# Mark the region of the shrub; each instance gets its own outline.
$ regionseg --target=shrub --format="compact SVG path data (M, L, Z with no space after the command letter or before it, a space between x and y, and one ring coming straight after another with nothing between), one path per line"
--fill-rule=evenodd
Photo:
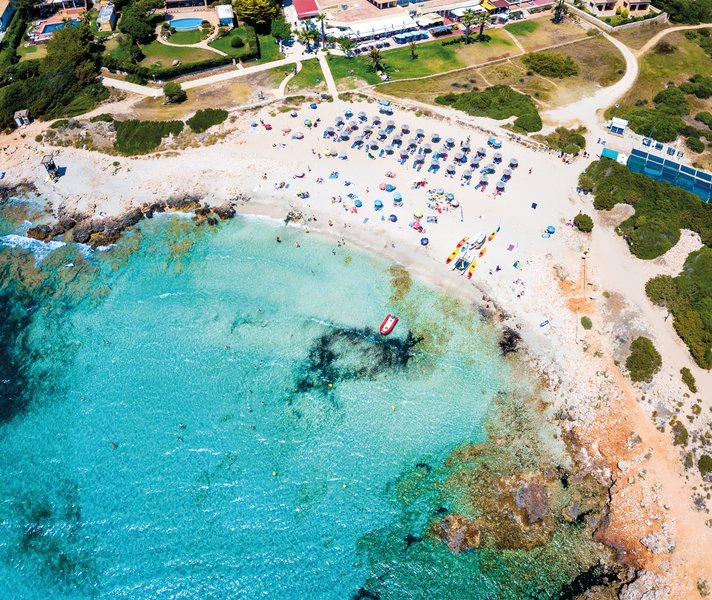
M712 457L706 455L702 455L698 461L698 468L700 473L703 477L712 472Z
M563 55L555 52L538 52L525 55L522 60L529 69L541 75L549 77L562 78L573 76L578 74L578 66L572 57Z
M586 330L591 330L592 328L592 321L588 316L584 316L582 317L581 318L581 323L582 327Z
M581 134L586 131L584 127L574 130L563 127L558 127L555 131L546 136L545 140L550 147L556 149L563 151L568 154L576 155L581 150L585 148L586 142L585 137Z
M642 336L635 339L631 345L631 353L626 360L625 365L629 372L632 381L639 382L643 381L647 382L651 381L653 377L659 370L662 364L662 359L651 341L647 338Z
M670 309L678 295L677 285L673 277L666 275L659 275L649 280L645 285L646 294L653 304Z
M702 111L695 115L695 119L700 122L701 122L709 128L712 128L712 113L706 111Z
M436 102L440 104L449 105L459 110L475 116L485 116L499 120L507 119L513 116L518 116L515 125L527 131L538 131L543 126L535 105L530 97L515 91L510 86L496 85L481 91L473 91L457 94L453 93L437 97ZM521 120L524 116L529 117Z
M682 89L672 85L661 91L653 98L656 108L664 110L672 114L685 115L689 113L689 103L686 97L685 93Z
M97 122L108 122L110 123L114 121L114 119L113 115L105 113L101 113L103 114L96 115L90 118L90 122L94 123Z
M683 367L680 371L682 381L688 388L693 394L697 392L696 382L694 377L689 368Z
M182 131L185 124L181 121L150 121L129 120L125 121L115 121L116 139L114 146L121 153L130 155L137 154L146 154L159 146L164 138L170 135L179 135Z
M687 82L682 84L680 88L683 92L692 94L701 99L706 99L712 97L712 77L704 75L696 74Z
M676 52L675 46L665 41L661 41L654 47L654 51L656 54L667 55L672 54Z
M685 446L687 445L689 438L689 433L685 427L683 423L682 423L674 417L673 417L670 423L673 434L674 440L674 445Z
M228 113L227 111L220 109L201 109L185 122L195 133L200 133L205 131L212 126L216 125L223 122L227 119Z
M575 216L573 221L575 226L581 231L585 233L590 233L594 226L592 218L588 215L584 213L580 213Z
M232 48L241 48L245 46L245 43L242 39L242 38L238 36L233 36L230 41L230 44Z
M698 137L691 136L691 137L686 138L685 142L687 147L691 150L696 153L702 153L705 149L705 143Z
M182 88L179 83L174 82L170 82L165 84L163 88L163 92L166 98L167 102L172 103L179 103L185 101L187 98L187 94Z

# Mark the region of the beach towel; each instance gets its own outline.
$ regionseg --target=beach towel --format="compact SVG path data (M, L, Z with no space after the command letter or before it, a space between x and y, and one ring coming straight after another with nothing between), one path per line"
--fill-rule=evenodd
M532 209L536 209L537 207L537 203L532 203L531 206Z
M509 244L507 248L508 251L512 251L513 250L515 246L513 244Z

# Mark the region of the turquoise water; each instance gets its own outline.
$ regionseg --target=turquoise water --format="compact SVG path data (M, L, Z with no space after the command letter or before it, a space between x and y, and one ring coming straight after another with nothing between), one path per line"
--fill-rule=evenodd
M61 22L46 24L42 27L41 33L46 34L52 33L56 30L62 29L67 25L71 27L78 25L81 22L77 19L72 19L67 22Z
M202 23L202 19L198 18L183 18L179 19L174 19L170 21L170 26L177 31L186 31L198 29Z
M276 598L423 597L520 597L499 554L452 553L441 541L422 542L431 512L457 503L442 497L441 486L452 475L438 469L459 444L483 442L495 397L523 397L530 385L499 355L496 333L470 308L429 289L378 258L293 229L281 230L282 244L275 243L275 225L237 219L215 229L197 228L188 218L172 216L145 222L106 252L92 252L61 245L40 259L23 248L23 238L3 237L0 252L0 304L6 317L1 325L0 470L0 590L3 598L72 597L269 597ZM17 207L0 222L0 234L21 233L34 209ZM388 339L375 333L384 315L393 310L402 320ZM549 577L537 589L562 584Z

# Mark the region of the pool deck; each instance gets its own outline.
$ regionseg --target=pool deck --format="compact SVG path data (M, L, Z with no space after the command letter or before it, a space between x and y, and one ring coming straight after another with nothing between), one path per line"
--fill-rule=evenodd
M42 29L47 25L62 23L64 20L79 19L85 11L82 7L60 11L48 18L33 22L33 28L29 34L30 40L36 44L48 41L52 36L52 32L43 34Z
M172 9L165 16L165 21L170 21L174 19L179 19L198 18L209 21L215 27L215 31L207 38L195 44L176 44L172 43L163 37L160 23L156 29L157 41L165 45L188 48L201 48L212 52L221 56L228 56L227 54L219 50L208 45L217 35L218 24L219 24L217 13L214 9L202 10L179 11Z

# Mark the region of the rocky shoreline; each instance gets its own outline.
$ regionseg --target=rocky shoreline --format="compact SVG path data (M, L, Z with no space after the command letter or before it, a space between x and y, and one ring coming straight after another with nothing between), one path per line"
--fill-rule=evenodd
M86 244L94 248L108 245L117 241L126 230L131 228L144 219L151 219L158 213L172 212L192 213L194 222L198 225L206 224L213 226L220 221L231 219L237 214L236 206L247 201L247 197L239 196L222 204L213 206L202 202L202 199L194 196L186 196L169 198L164 201L145 203L138 207L132 208L116 217L97 218L93 215L79 212L60 210L53 224L42 224L31 227L27 232L28 237L47 242L62 236L64 241Z

